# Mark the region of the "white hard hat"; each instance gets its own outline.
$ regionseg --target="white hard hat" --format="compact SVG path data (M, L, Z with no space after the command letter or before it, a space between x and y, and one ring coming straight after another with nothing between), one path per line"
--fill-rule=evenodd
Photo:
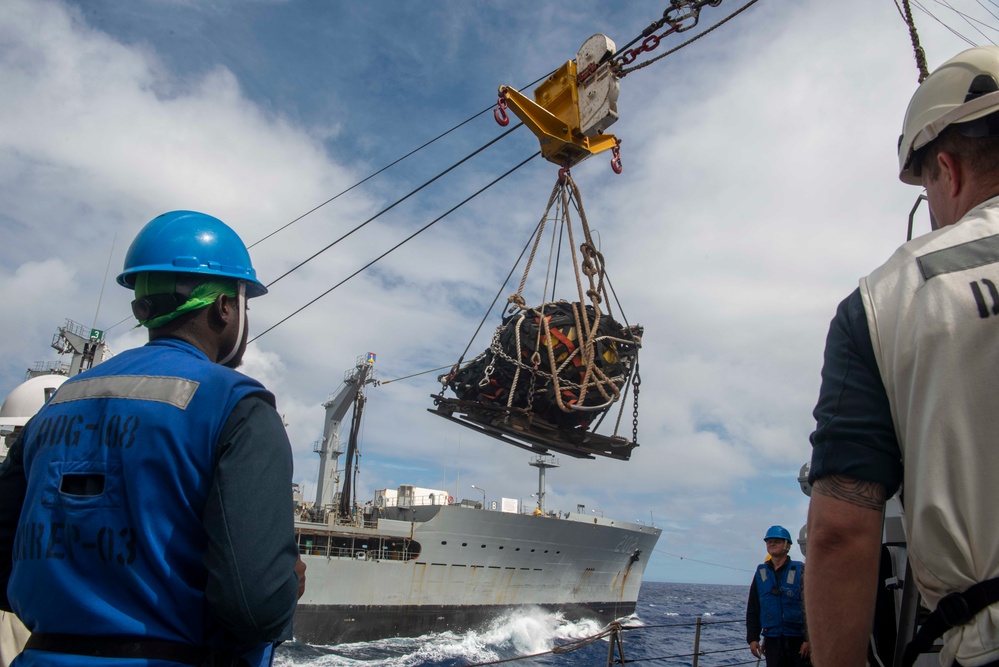
M26 381L14 388L8 395L0 408L0 428L9 432L13 427L22 426L43 407L45 403L68 378L64 376L51 374L37 376Z
M899 179L908 184L919 185L921 180L911 171L912 154L933 140L950 124L969 123L999 110L999 46L981 46L964 51L940 66L924 80L914 94L907 109L898 147Z

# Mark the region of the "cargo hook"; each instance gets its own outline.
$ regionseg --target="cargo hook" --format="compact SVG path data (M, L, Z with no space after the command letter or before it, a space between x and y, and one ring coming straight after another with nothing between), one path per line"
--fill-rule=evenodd
M494 110L494 118L499 125L505 127L509 124L509 118L506 111L507 105L506 95L502 93L498 97L497 106Z

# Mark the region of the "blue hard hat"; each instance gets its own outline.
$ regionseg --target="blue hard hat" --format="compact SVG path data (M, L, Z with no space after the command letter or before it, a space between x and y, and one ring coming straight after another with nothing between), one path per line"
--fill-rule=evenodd
M783 527L778 525L775 525L769 528L763 540L774 539L782 539L791 542L791 536L788 530Z
M198 212L181 210L165 213L151 220L137 235L126 253L123 272L117 276L117 283L134 290L135 274L153 271L194 274L246 281L246 296L251 298L267 293L267 289L257 278L246 247L235 231L217 218Z

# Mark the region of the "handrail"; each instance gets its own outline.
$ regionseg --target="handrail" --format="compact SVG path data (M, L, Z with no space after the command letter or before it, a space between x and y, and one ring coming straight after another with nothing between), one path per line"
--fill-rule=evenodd
M544 652L512 657L488 662L475 663L466 667L482 667L540 657L546 655L560 655L579 650L601 639L608 638L607 667L629 663L673 660L676 665L691 665L690 657L694 667L699 667L698 659L704 656L741 651L748 651L748 647L744 643L737 647L704 651L698 649L701 631L705 626L745 622L741 620L723 621L704 621L699 617L691 623L644 626L623 626L617 621L610 623L596 634L554 646L551 650ZM624 658L623 635L625 631L671 627L684 627L697 626L694 641L694 653L678 654L644 658ZM735 667L742 665L760 663L756 658L750 661L718 663L716 667Z

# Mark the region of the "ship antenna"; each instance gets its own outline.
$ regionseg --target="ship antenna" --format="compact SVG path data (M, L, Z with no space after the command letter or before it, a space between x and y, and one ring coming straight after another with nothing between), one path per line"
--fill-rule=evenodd
M97 306L93 323L91 329L96 329L99 312L103 297L104 290L107 280L117 235L116 232L113 238L104 277L102 282Z

